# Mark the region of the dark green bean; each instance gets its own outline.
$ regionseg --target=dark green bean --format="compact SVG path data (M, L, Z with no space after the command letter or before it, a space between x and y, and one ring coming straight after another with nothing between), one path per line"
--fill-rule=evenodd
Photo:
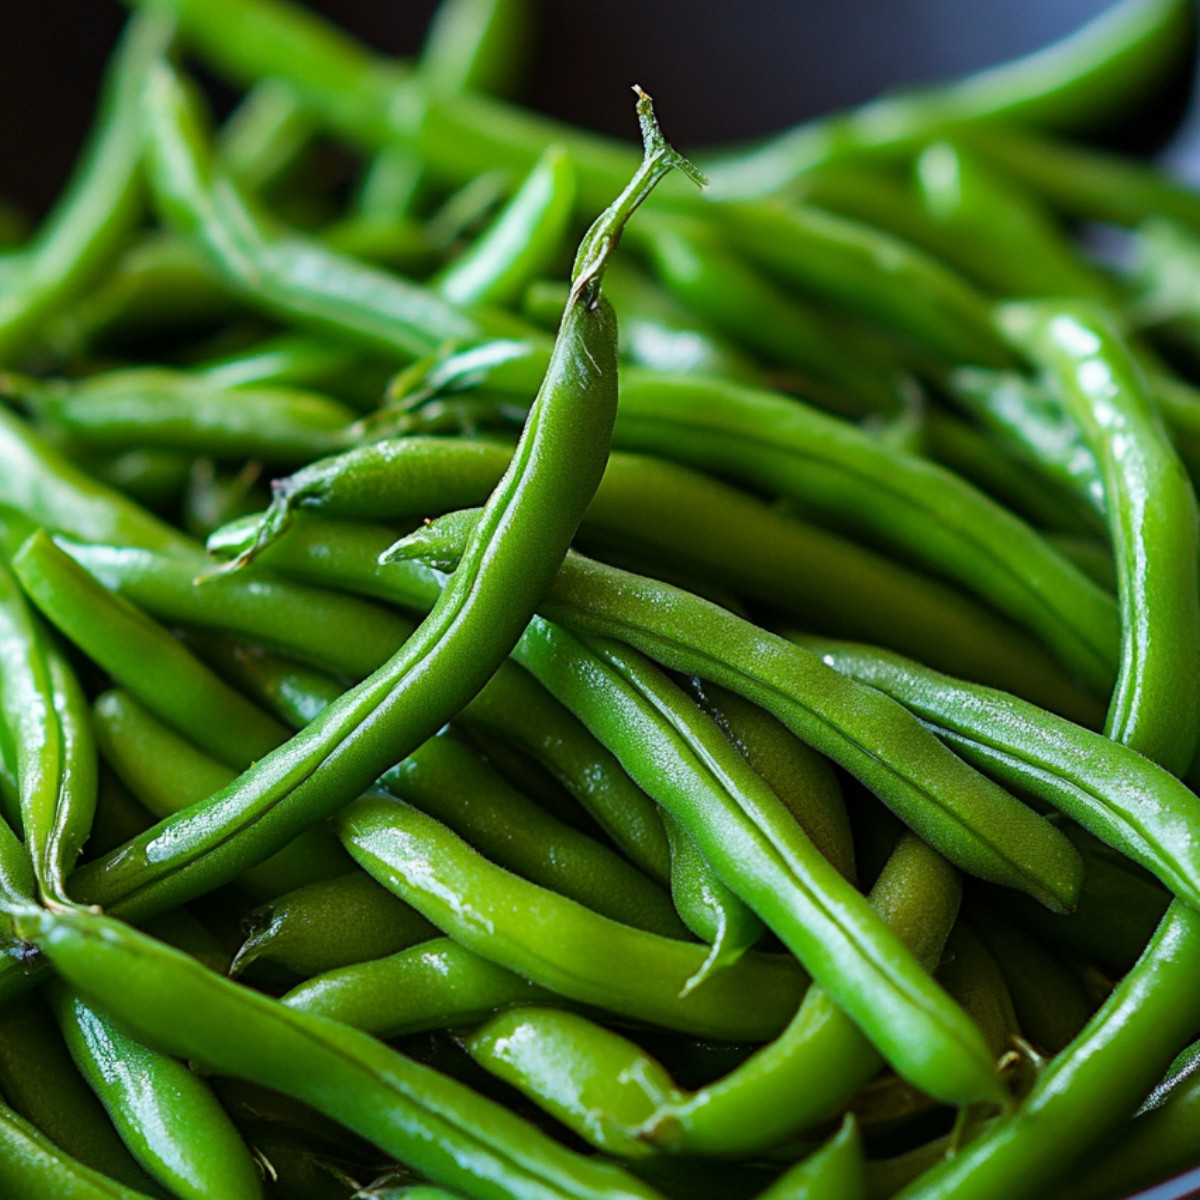
M1121 618L1120 668L1106 723L1106 734L1178 773L1188 769L1200 735L1200 581L1196 570L1200 545L1200 517L1191 483L1163 428L1135 358L1101 310L1083 303L1048 302L1005 307L999 319L1016 343L1053 376L1064 405L1100 465L1117 576Z
M276 963L302 976L312 976L391 955L436 936L436 927L361 871L309 884L275 898L268 904L251 911L242 922L247 935L232 964L231 974L240 972L259 959Z

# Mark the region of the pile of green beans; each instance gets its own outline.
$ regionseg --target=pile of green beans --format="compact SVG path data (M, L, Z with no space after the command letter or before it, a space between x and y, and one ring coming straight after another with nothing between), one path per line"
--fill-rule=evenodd
M894 95L690 162L664 139L649 96L635 87L642 150L548 121L511 102L533 32L529 0L444 0L415 59L384 59L291 0L131 0L90 139L61 198L28 240L0 252L0 1194L38 1200L986 1200L1115 1200L1200 1164L1195 1077L1200 1047L1200 195L1150 166L1074 140L1156 94L1195 33L1192 0L1124 0L1058 45L964 79ZM214 125L186 55L242 92L230 116ZM1125 257L1095 255L1094 224L1119 227Z

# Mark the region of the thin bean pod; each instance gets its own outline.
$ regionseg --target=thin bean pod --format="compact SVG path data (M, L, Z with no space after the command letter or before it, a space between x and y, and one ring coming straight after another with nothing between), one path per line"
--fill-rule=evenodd
M1200 517L1192 485L1162 426L1135 359L1102 313L1081 302L1069 305L1056 301L1004 308L999 319L1011 336L1037 363L1052 373L1063 401L1100 465L1118 582L1121 622L1120 668L1106 723L1107 734L1179 774L1188 768L1200 736L1200 582L1196 571L1200 546Z
M1200 899L1200 868L1191 834L1200 819L1200 802L1188 787L1144 757L1099 734L1084 729L1004 693L957 681L885 652L804 637L801 641L836 669L899 700L971 762L1007 783L1040 798L1158 876L1171 890L1193 902Z

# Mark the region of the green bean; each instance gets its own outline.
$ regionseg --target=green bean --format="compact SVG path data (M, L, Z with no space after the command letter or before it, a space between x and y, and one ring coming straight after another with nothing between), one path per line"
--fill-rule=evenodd
M126 546L89 545L60 538L54 543L109 589L161 622L233 633L293 655L320 668L354 677L365 676L385 662L412 630L412 624L370 602L322 588L310 587L259 572L251 579L232 574L196 576L200 564Z
M1143 957L1063 1054L1047 1066L1016 1111L899 1193L906 1200L943 1200L982 1200L986 1197L1037 1196L1052 1192L1080 1158L1114 1132L1145 1095L1183 1042L1195 1033L1196 1017L1186 999L1200 983L1200 923L1178 902L1172 906Z
M660 137L648 97L638 101L646 151L644 163L624 193L596 221L580 246L571 300L558 335L554 361L532 410L512 463L490 499L472 545L419 629L375 675L331 704L304 733L265 758L206 803L171 818L126 847L92 863L76 876L76 888L92 902L112 906L119 896L122 912L168 907L214 887L276 851L299 832L364 790L388 765L423 742L479 690L510 651L566 551L602 474L617 397L616 332L611 310L600 294L603 271L623 226L663 173L684 163Z
M1179 774L1191 763L1200 732L1200 584L1197 577L1200 519L1192 486L1162 427L1133 356L1102 313L1083 302L1068 304L1056 301L1002 309L1001 324L1034 360L1053 374L1065 406L1100 464L1117 575L1122 628L1120 667L1105 732Z
M425 289L332 252L319 243L268 231L229 179L221 178L199 133L199 119L178 77L160 63L151 74L142 101L149 132L148 169L157 201L170 223L198 243L223 279L252 302L315 329L319 333L349 340L390 357L418 358L435 353L445 341L476 341L489 333L512 332L512 321L486 324L444 302Z
M63 355L78 356L99 350L132 352L153 347L157 353L160 340L175 339L188 334L212 329L243 308L192 245L172 233L147 233L125 250L103 282L57 319L45 336Z
M973 910L972 927L997 961L1007 986L1022 1033L1038 1050L1047 1055L1059 1054L1079 1033L1091 1015L1092 1007L1077 980L1055 955L1021 930L991 911Z
M1068 824L1064 830L1085 861L1084 884L1075 913L1060 917L1051 915L1009 893L993 892L988 902L1007 912L1042 941L1102 967L1115 979L1130 970L1152 937L1170 902L1171 894L1137 864L1078 827Z
M248 1079L306 1101L437 1182L460 1188L475 1198L541 1196L566 1200L654 1200L656 1193L614 1165L590 1161L564 1148L500 1107L452 1080L400 1056L362 1033L291 1009L205 970L198 963L108 918L91 915L74 920L31 912L21 920L69 982L153 1048L197 1063L202 1069Z
M740 349L698 319L691 310L677 303L670 294L633 266L622 263L612 272L609 282L609 294L621 321L622 335L622 353L629 362L652 369L716 375L753 385L764 383L764 371Z
M829 1002L814 995L805 1001L806 1020L797 1019L781 1039L721 1082L690 1096L681 1093L663 1067L637 1046L578 1016L530 1007L496 1018L466 1038L467 1049L493 1073L508 1081L597 1148L627 1157L644 1155L654 1146L689 1153L745 1153L768 1148L823 1115L833 1111L878 1066L878 1059L860 1039L857 1063L852 1061L849 1041L838 1062L838 1015ZM910 917L910 926L902 931L914 940L926 962L935 961L958 908L959 887L951 871L940 882L948 885L947 910L923 928L916 912L938 891L938 882L919 895L889 894L901 880L911 890L930 854L913 839L893 864L888 882L873 899L892 919ZM822 1088L840 1095L814 1102L812 1093ZM822 1008L822 1020L814 1021L811 1013ZM790 1104L782 1101L794 1089Z
M954 401L962 406L989 431L1044 476L1069 488L1086 501L1087 509L1096 515L1088 521L1093 531L1100 531L1105 507L1104 491L1095 457L1081 438L1078 427L1063 412L1061 404L1036 384L1016 372L999 373L976 368L958 368L944 379Z
M670 873L670 854L659 811L653 802L632 782L613 754L590 734L579 720L558 703L524 670L505 663L456 719L468 732L490 731L537 760L586 810L630 860L653 879L666 883Z
M257 384L272 386L331 386L362 358L356 351L303 334L283 333L268 338L245 350L208 360L195 371L215 387L234 388Z
M242 924L247 935L235 958L230 972L236 974L260 959L279 964L301 976L312 976L391 955L436 936L436 929L414 910L364 874L358 871L301 886L248 913Z
M835 1115L879 1069L881 1057L825 991L813 987L783 1033L731 1072L672 1105L664 1106L643 1128L641 1135L670 1153L712 1155L757 1153L771 1148ZM935 968L959 909L962 887L956 872L912 835L903 838L889 858L869 899L881 917L910 947L928 970Z
M0 458L6 469L0 477L0 503L22 512L29 521L89 541L112 541L122 545L143 547L183 557L197 556L198 547L193 542L134 503L96 481L78 469L16 417L0 406Z
M233 690L196 659L177 639L122 597L115 595L58 547L44 532L37 532L24 545L12 564L25 589L46 615L71 641L177 730L229 766L238 768L264 755L287 737L284 728Z
M773 285L723 243L714 230L700 222L661 217L641 225L635 241L652 263L658 276L680 302L728 337L771 362L791 368L816 381L819 395L822 384L834 392L832 407L855 413L894 409L897 403L897 364L869 361L847 328L814 307L806 307Z
M532 14L527 0L452 0L436 9L421 55L420 66L423 82L435 96L470 91L506 95L515 84L522 62Z
M1011 125L980 125L955 131L969 146L1013 176L1067 217L1133 226L1158 215L1200 229L1200 210L1194 189L1149 164L1089 146L1049 136L1044 132Z
M98 697L95 710L96 733L107 762L126 786L155 818L162 819L204 800L228 785L236 776L236 771L213 759L157 721L131 697L115 690ZM272 898L313 881L337 876L350 865L327 831L318 826L304 831L278 852L244 872L239 879L257 898Z
M83 692L71 669L28 607L14 576L0 564L0 692L10 744L20 823L37 882L38 894L47 903L67 903L65 880L90 830L97 794L96 753Z
M40 995L27 994L0 1005L0 1086L8 1106L38 1130L39 1136L92 1171L101 1172L128 1187L151 1189L152 1184L130 1156L102 1108L73 1063L58 1029ZM28 1193L19 1189L12 1194L24 1196ZM0 1158L9 1160L7 1150Z
M1078 889L1081 864L1060 833L954 758L938 756L905 709L882 704L880 692L839 688L814 656L796 655L788 643L699 598L666 585L595 563L571 552L538 610L585 635L622 639L663 666L715 682L769 710L803 740L864 782L928 841L964 870L1032 893L1053 909L1069 908ZM466 512L438 521L431 527L442 540L439 554L453 558L475 517ZM426 573L402 573L393 566L397 589L426 587ZM1032 859L1048 856L1035 868Z
M848 1115L837 1133L819 1149L786 1172L781 1178L759 1196L757 1200L865 1200L866 1190L864 1154L857 1126L853 1117Z
M1027 455L1021 453L1009 454L1003 442L999 447L983 432L952 414L933 409L922 418L920 452L950 470L1041 530L1066 532L1082 535L1097 530L1098 521L1080 497L1060 485L1056 479L1043 477L1040 471L1031 473Z
M835 774L829 764L768 713L726 689L693 678L688 688L695 699L717 722L737 750L772 789L827 860L850 882L855 882L854 848L849 821Z
M1010 1049L1013 1037L1020 1032L1012 998L997 961L967 924L961 921L956 924L947 941L942 962L938 970L939 980L972 1017L983 1032L994 1057L998 1060Z
M669 562L829 630L862 630L860 636L1028 696L1079 719L1088 719L1094 706L1067 687L1044 653L1016 630L965 596L818 527L785 516L749 496L688 468L643 455L614 452L581 527L580 542L603 556L622 546L657 568ZM295 528L296 510L308 508L354 519L389 520L434 513L449 506L481 502L491 479L498 478L507 452L493 443L416 437L378 442L308 466L277 485L272 506L262 524L231 527L210 538L210 550L222 557L260 553L281 528ZM273 546L271 563L315 581L355 580L354 588L381 595L370 583L376 572L353 567L379 554L368 531L342 526L293 532L290 542Z
M899 700L970 761L1006 783L1035 795L1155 874L1173 891L1189 898L1198 894L1200 868L1191 862L1190 833L1198 819L1196 795L1166 771L1129 749L1008 695L957 681L885 652L806 638L800 639L836 669Z
M1133 1120L1082 1174L1064 1187L1064 1200L1115 1200L1187 1171L1195 1164L1197 1149L1195 1045L1181 1053Z
M293 89L277 80L263 80L251 89L225 121L219 133L216 149L222 168L241 186L252 192L263 192L280 183L314 139L316 127Z
M144 1191L131 1189L65 1155L40 1130L0 1103L0 1184L9 1194L31 1200L58 1200L66 1194L73 1200L151 1200Z
M817 413L791 399L711 381L704 384L630 372L625 375L615 441L619 448L654 452L783 493L887 543L975 591L1032 632L1090 686L1107 690L1116 672L1118 616L1110 598L1047 547L1028 527L941 469L891 450L850 426Z
M511 304L523 291L527 283L546 269L560 250L572 211L574 192L574 177L570 159L563 150L552 147L544 154L518 190L485 232L430 282L438 295L455 305Z
M664 891L604 845L571 829L509 786L476 754L453 735L442 733L430 739L380 778L382 788L442 823L492 861L523 878L561 894L610 919L671 938L684 933Z
M591 643L591 654L580 654L573 638L535 618L514 653L619 756L633 777L681 822L726 883L775 932L899 1070L957 1100L956 1089L982 1088L991 1066L975 1072L975 1063L985 1058L973 1027L967 1032L959 1014L866 903L820 855L779 800L704 715L646 660L613 644ZM950 1079L945 1059L958 1059L954 1069L967 1075L961 1080ZM910 1053L916 1042L923 1048L919 1056ZM940 1075L935 1083L927 1078L933 1069Z
M670 882L672 899L683 923L698 937L712 946L711 953L698 974L688 985L696 986L711 974L725 969L762 938L765 928L762 921L724 882L682 824L668 811L664 811L662 821L670 846L671 859Z
M938 260L881 231L813 208L767 201L750 204L725 204L721 210L722 228L731 243L774 277L843 309L865 316L954 362L1004 366L1012 357L990 327L985 297Z
M440 937L384 957L330 970L298 985L283 997L284 1003L300 1011L330 1018L385 1039L427 1030L470 1025L512 1005L551 1003L556 999L539 986L469 950L450 938Z
M229 1200L251 1200L262 1195L260 1176L250 1153L209 1087L180 1061L147 1048L118 1029L106 1015L63 987L51 989L51 1000L72 1057L113 1120L124 1141L144 1169L181 1200L197 1200L218 1195Z
M151 367L98 375L77 383L45 386L30 397L41 418L86 450L111 453L137 447L171 450L237 460L253 457L284 465L300 464L340 448L349 440L346 430L355 417L353 410L315 393L290 388L245 386L227 391L212 384L211 380Z
M1073 295L1091 298L1102 304L1115 304L1119 298L1116 287L1075 252L1033 196L1016 183L954 142L940 141L923 150L914 167L922 200L931 217L953 235L956 251L948 259L997 294L1018 297Z
M530 1005L502 1013L465 1035L462 1042L470 1055L490 1073L515 1087L601 1152L624 1158L644 1157L654 1150L637 1136L637 1129L661 1107L677 1102L682 1096L663 1067L632 1043L575 1013Z
M623 925L495 866L438 822L398 800L371 796L356 801L339 814L335 824L349 852L370 874L470 950L567 997L639 1019L707 1037L729 1040L772 1036L795 1007L803 977L790 958L747 953L738 962L689 990L686 986L708 958L707 947L664 937Z
M505 663L456 719L476 735L482 730L496 732L544 765L610 836L632 861L654 880L666 882L670 874L669 851L655 804L631 782L615 758L525 672L512 663ZM294 728L302 729L344 691L335 680L278 658L265 651L203 638L199 643L205 655L216 660L218 667ZM644 896L644 882L634 885L633 893Z
M106 77L95 124L87 146L63 196L36 233L32 242L15 256L0 304L0 360L10 361L40 329L46 319L67 306L108 265L141 216L139 168L142 141L138 97L150 65L169 46L176 22L159 12L132 19Z

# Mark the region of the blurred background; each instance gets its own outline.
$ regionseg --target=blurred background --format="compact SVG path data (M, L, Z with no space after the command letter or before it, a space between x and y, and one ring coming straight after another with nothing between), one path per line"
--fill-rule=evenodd
M667 133L684 150L768 133L805 117L861 101L889 87L944 78L1027 52L1074 29L1109 5L1112 0L838 0L541 0L534 0L539 20L522 102L561 118L633 140L636 136L627 89L635 81L655 95ZM0 193L37 212L48 206L70 167L86 130L102 65L125 16L118 0L0 0ZM311 5L382 51L403 56L416 51L437 0L309 0ZM1179 123L1190 80L1177 80L1156 112L1132 114L1124 129L1110 131L1115 142L1144 151L1155 150ZM1171 162L1200 182L1200 121L1188 118L1169 148Z

